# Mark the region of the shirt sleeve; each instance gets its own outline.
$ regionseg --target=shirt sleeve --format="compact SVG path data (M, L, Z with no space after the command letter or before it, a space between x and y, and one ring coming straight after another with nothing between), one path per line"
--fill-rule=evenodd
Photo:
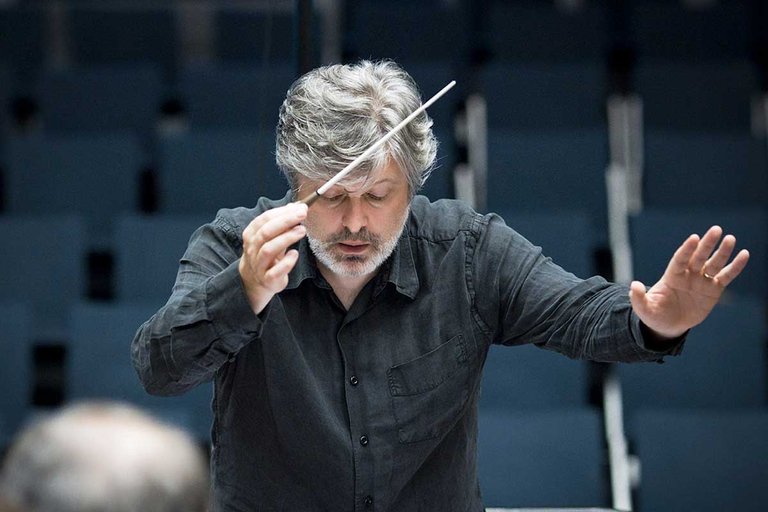
M269 306L258 316L254 314L247 300L238 269L238 264L242 246L240 236L230 222L220 216L214 222L201 227L192 236L181 262L171 297L161 309L139 328L132 343L131 352L133 364L145 389L152 394L165 395L180 394L198 384L212 379L216 371L231 359L247 343L260 336L264 318L269 314Z
M607 362L662 361L665 355L676 355L681 352L685 337L672 341L662 350L655 350L651 340L645 339L640 321L631 308L628 287L610 283L600 277L581 279L558 266L537 247L510 228L496 215L485 217L487 224L477 241L473 274L485 293L476 295L480 316L486 321L494 343L509 345L533 343L543 348L561 353L571 358Z

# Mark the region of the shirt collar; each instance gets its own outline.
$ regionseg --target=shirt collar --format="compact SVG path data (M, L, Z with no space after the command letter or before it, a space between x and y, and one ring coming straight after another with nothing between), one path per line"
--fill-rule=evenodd
M406 227L389 259L379 269L385 273L375 278L393 284L398 292L414 300L419 289L419 281L410 242ZM299 251L299 258L293 269L289 272L287 289L294 289L300 286L305 279L312 279L317 283L325 283L317 267L316 259L305 236L293 247Z
M412 299L416 297L420 285L410 242L407 224L391 257L391 266L388 281L394 284L398 292Z

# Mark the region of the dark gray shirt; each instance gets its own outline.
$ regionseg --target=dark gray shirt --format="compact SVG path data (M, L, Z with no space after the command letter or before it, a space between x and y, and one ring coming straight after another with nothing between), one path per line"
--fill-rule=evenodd
M477 475L477 408L481 371L491 343L514 345L533 343L570 357L604 361L660 360L665 353L679 353L682 343L663 353L645 347L638 318L631 312L627 288L596 278L582 280L564 271L495 215L482 216L457 201L430 202L419 195L413 200L407 225L392 256L346 311L318 271L305 239L296 245L301 255L285 289L257 317L249 307L238 271L243 229L261 212L288 202L262 199L254 209L221 210L214 221L196 231L182 260L173 293L168 303L140 328L132 344L133 362L147 391L158 394L178 394L202 382L214 379L213 467L215 511L482 511Z

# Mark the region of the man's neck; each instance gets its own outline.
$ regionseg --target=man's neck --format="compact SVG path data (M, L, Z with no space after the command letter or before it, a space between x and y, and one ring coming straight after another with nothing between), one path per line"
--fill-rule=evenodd
M336 295L346 310L350 309L356 298L365 285L376 275L378 269L368 274L360 276L352 276L340 275L333 272L324 265L318 262L318 267L321 274L330 285Z

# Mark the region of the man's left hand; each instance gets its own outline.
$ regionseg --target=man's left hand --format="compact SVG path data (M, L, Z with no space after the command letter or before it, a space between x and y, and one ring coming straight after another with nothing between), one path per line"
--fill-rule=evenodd
M692 235L677 249L661 279L647 291L644 285L638 281L633 281L630 286L630 301L635 312L643 323L659 337L671 339L676 338L703 321L715 306L726 287L739 275L746 265L749 258L748 250L742 250L729 262L736 243L735 236L728 234L718 246L723 230L718 226L712 226L701 239L698 235Z

